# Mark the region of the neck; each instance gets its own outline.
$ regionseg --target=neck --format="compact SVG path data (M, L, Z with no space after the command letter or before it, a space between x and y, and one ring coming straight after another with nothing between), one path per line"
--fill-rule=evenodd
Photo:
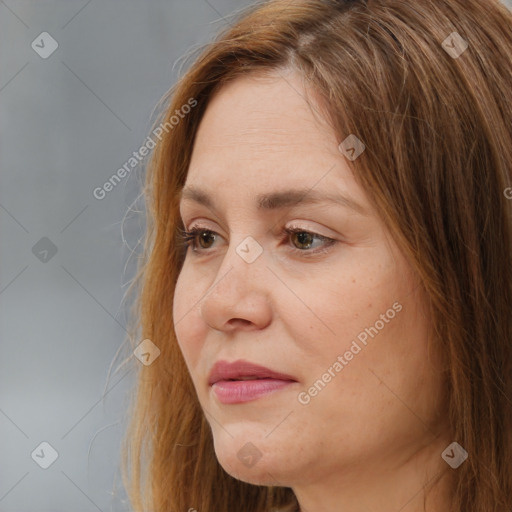
M300 505L300 512L331 512L335 510L346 512L367 512L375 510L382 512L448 512L453 488L453 470L442 459L440 455L450 442L443 436L437 438L429 445L418 450L413 456L399 462L394 458L383 458L374 464L368 462L361 466L342 473L333 472L305 485L292 488Z

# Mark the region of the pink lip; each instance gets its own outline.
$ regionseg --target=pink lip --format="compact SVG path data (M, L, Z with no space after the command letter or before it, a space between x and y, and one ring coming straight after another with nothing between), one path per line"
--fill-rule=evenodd
M212 388L215 392L220 402L226 404L233 404L246 402L254 400L260 397L279 390L289 385L294 383L294 381L287 381L276 379L262 379L258 380L238 381L219 381L213 384Z
M271 370L268 368L242 360L238 360L231 363L221 360L214 365L210 373L208 383L216 393L217 397L221 403L230 404L241 403L257 399L262 396L279 390L291 384L297 382L292 376ZM243 377L254 377L254 380L232 380L239 379Z

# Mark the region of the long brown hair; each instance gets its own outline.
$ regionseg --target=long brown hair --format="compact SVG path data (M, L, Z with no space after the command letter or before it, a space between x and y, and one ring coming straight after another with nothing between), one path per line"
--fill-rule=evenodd
M145 188L147 227L143 258L131 288L137 291L130 349L147 337L160 349L160 356L148 367L131 358L130 364L139 366L137 390L133 398L130 423L123 444L123 477L134 510L152 512L207 512L293 510L298 506L291 488L258 486L238 481L224 471L215 457L211 429L201 408L174 334L173 297L184 254L176 235L182 227L178 209L178 195L185 181L196 131L210 99L220 86L242 74L291 68L300 72L317 94L323 113L341 142L352 133L365 143L366 151L350 164L355 176L420 277L428 297L436 337L435 347L444 357L451 435L469 452L469 459L456 470L452 510L459 512L502 512L512 509L512 404L512 312L512 223L510 194L512 162L512 14L496 0L295 0L275 0L252 6L198 55L189 70L165 96L166 107L158 121L165 126L148 166ZM176 110L183 114L176 123Z

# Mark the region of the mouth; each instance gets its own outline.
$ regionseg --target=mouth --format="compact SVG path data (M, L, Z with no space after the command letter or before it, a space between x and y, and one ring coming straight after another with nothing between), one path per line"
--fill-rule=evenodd
M275 371L260 365L242 360L238 360L232 363L224 361L218 361L213 367L208 382L209 386L215 393L219 401L224 404L233 404L251 401L261 397L280 390L298 382L295 378L287 374Z
M275 371L263 366L243 360L238 360L231 363L223 360L215 362L210 373L207 385L211 386L218 382L222 381L226 382L235 381L264 380L269 380L296 381L296 379L290 375Z
M211 387L219 401L223 404L236 404L248 402L276 392L288 387L297 382L295 381L266 378L260 379L232 380L221 380L214 383Z
M263 378L259 377L253 377L246 376L242 377L233 379L223 379L223 381L238 381L255 380L261 380L268 379L267 377Z

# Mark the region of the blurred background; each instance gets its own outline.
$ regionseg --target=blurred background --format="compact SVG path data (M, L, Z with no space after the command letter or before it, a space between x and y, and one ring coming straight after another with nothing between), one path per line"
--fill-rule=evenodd
M0 441L0 512L118 512L130 510L120 479L119 445L125 424L125 415L134 375L128 368L116 372L115 357L126 338L127 306L123 300L136 267L145 220L140 195L145 165L135 155L151 133L157 102L178 78L184 57L211 40L214 34L231 22L231 17L255 0L0 0ZM104 185L117 173L116 186Z

